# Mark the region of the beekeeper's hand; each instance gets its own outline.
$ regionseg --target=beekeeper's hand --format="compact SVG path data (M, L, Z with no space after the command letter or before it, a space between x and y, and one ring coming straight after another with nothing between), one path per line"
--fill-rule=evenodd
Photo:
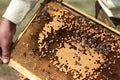
M2 63L6 63L4 64L9 63L10 57L10 51L13 38L14 35L16 30L16 24L15 24L8 20L4 18L3 18L0 24L0 46L2 50L1 60L0 63L2 60Z

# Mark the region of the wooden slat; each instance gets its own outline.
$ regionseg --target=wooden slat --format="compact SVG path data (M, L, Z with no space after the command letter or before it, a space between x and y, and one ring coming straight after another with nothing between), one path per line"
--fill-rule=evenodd
M41 79L37 76L32 73L20 64L19 63L12 59L11 59L9 64L7 64L22 74L26 77L30 79L31 80L43 80Z

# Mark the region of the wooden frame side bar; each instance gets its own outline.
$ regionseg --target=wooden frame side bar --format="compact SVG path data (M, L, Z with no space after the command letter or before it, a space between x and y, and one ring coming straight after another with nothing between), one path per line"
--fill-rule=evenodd
M12 59L11 59L8 65L10 66L22 74L26 77L31 80L43 80L41 79L32 73L21 65Z

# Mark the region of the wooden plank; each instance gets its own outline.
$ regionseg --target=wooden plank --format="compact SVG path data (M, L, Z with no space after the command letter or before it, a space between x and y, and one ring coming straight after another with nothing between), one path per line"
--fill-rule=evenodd
M20 64L14 60L12 59L11 59L8 65L16 70L22 74L26 77L30 79L31 80L43 80L41 79L37 76L33 74L35 73L32 73Z

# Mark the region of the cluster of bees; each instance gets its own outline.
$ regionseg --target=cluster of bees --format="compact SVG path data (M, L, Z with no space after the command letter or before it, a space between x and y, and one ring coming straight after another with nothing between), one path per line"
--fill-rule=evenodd
M59 8L46 5L46 6L42 11L40 15L41 16L35 17L37 18L33 21L37 21L42 19L46 20L47 23L46 23L44 28L43 29L39 34L38 42L39 48L39 57L41 58L46 57L50 60L50 64L51 63L57 67L59 71L63 71L67 74L72 74L74 79L77 80L119 80L116 78L120 78L119 74L115 71L115 66L118 66L117 61L119 61L120 59L120 39L116 36L112 34L103 27L93 21L82 15L76 16L74 15L70 12L62 8ZM83 62L86 61L87 63Z

